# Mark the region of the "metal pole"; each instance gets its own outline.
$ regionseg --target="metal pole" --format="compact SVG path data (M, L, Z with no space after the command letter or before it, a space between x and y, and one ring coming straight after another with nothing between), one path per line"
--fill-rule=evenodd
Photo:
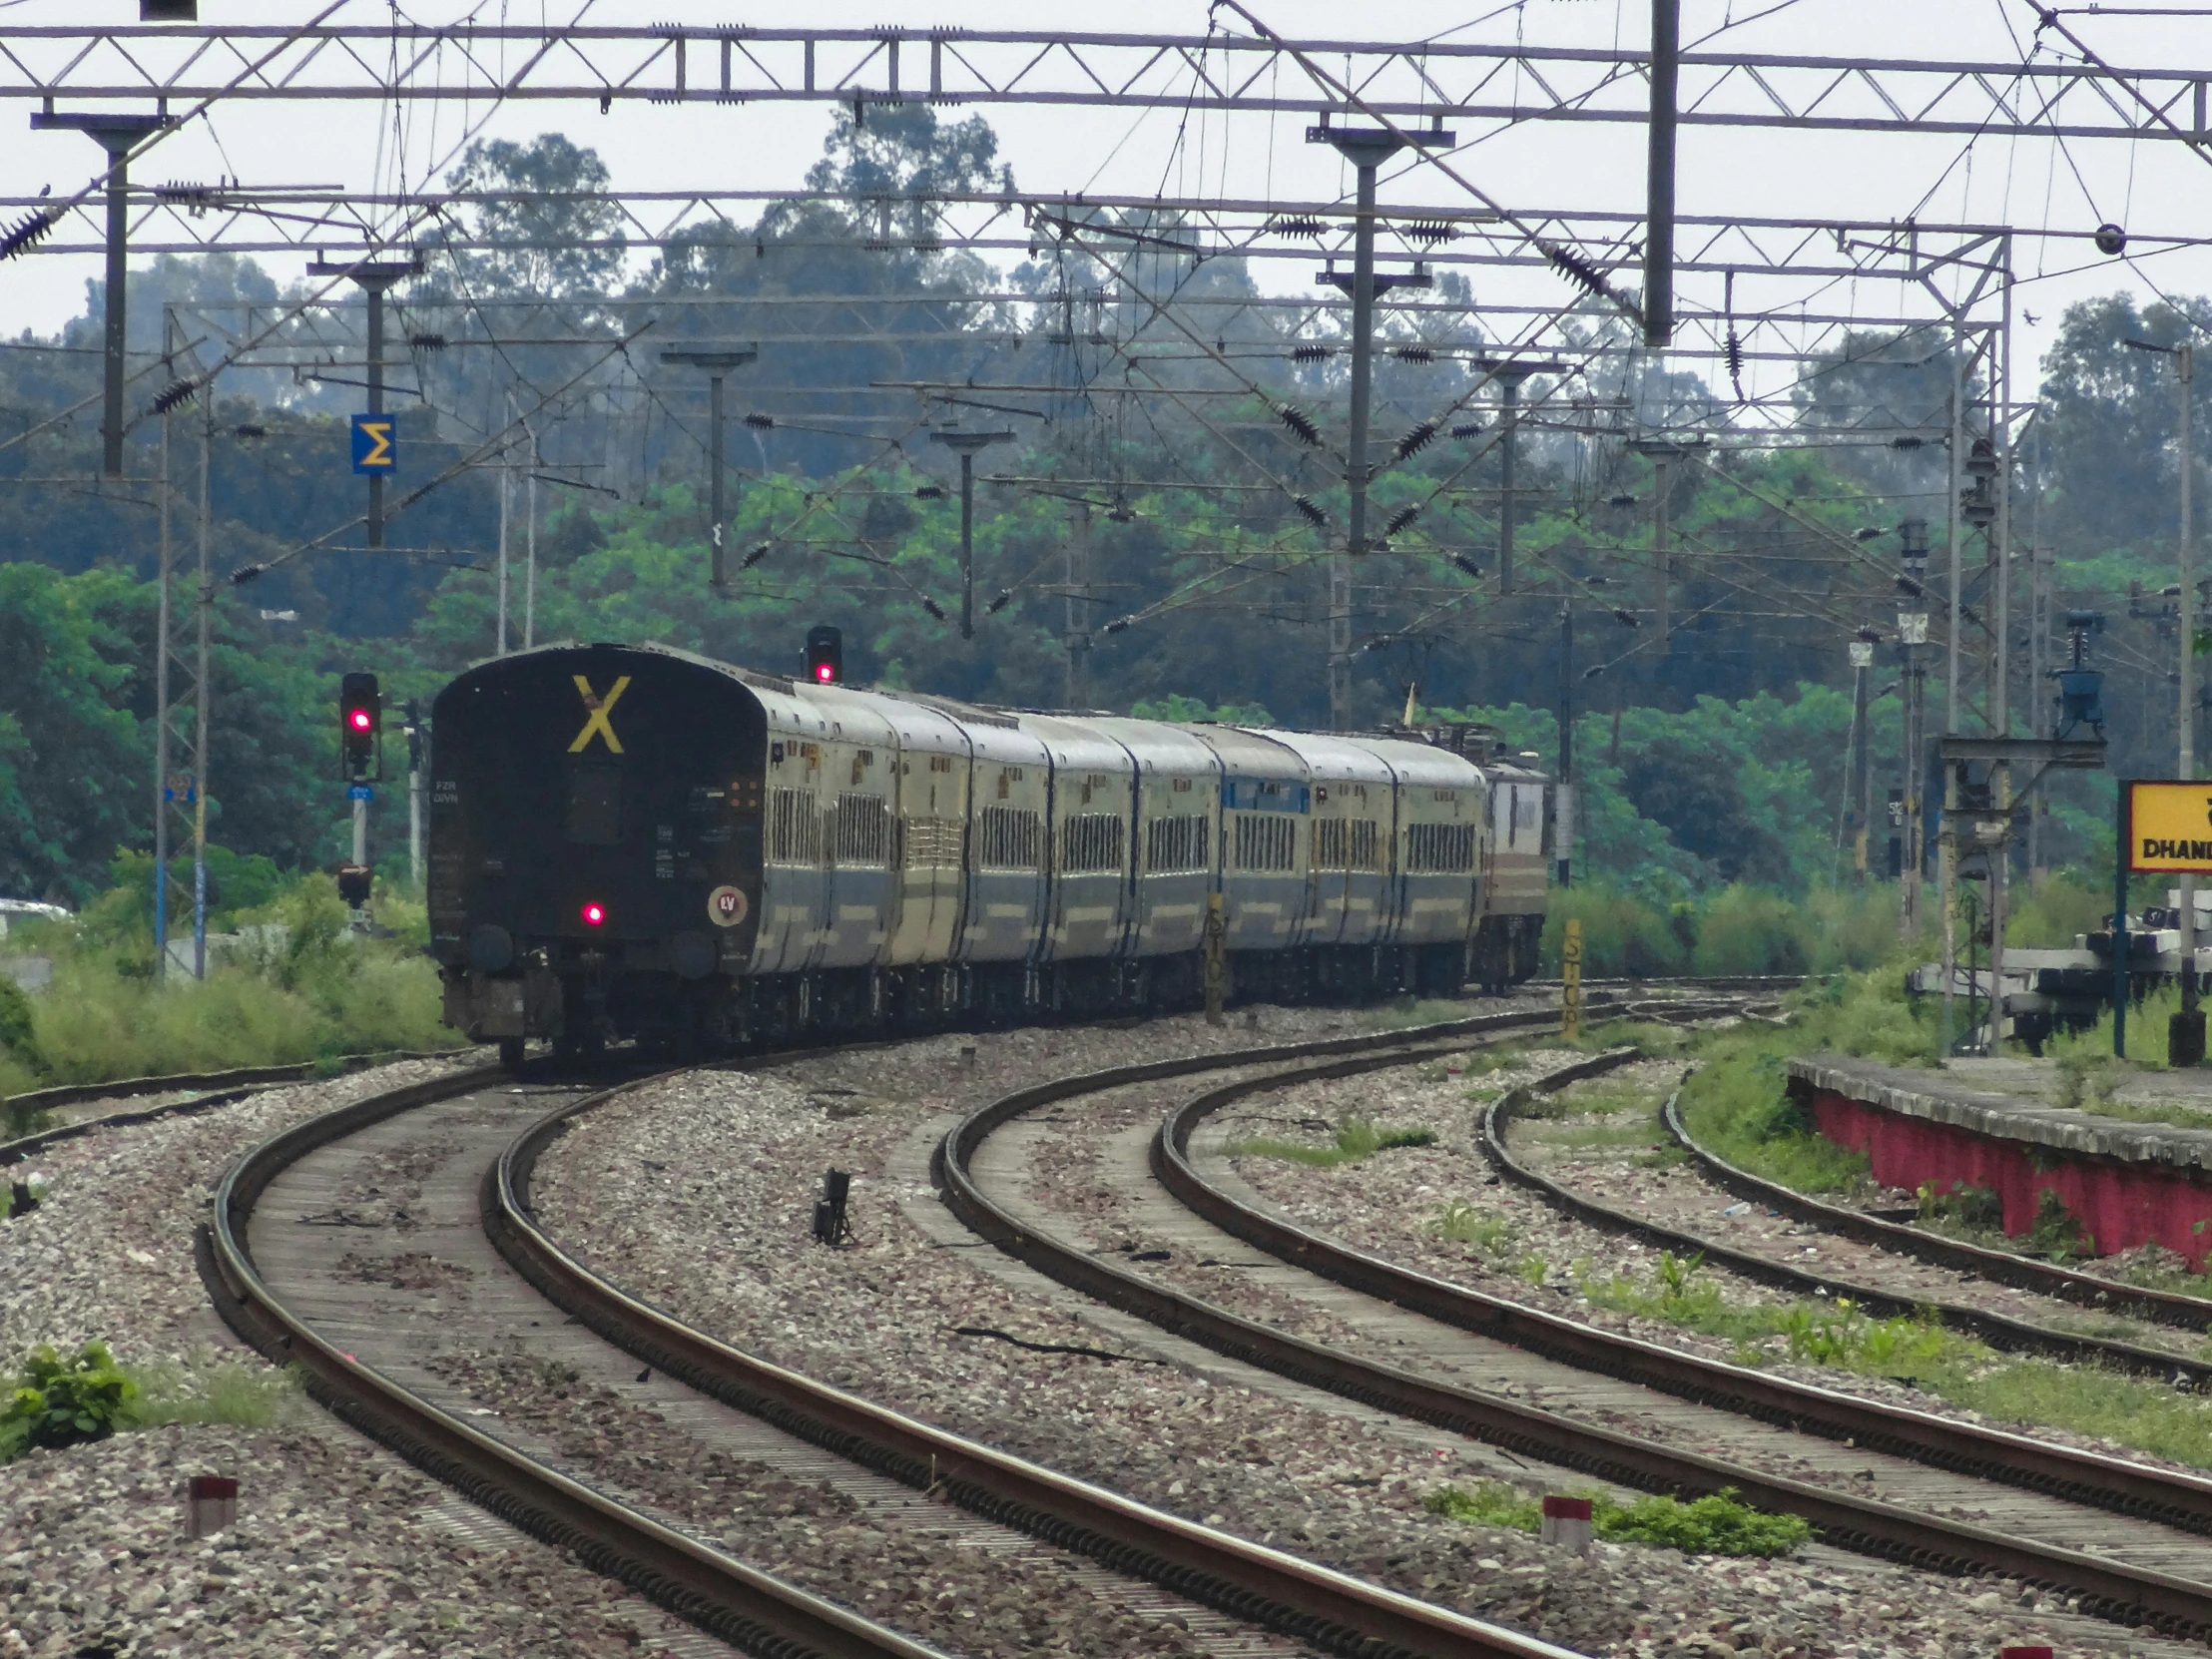
M1671 457L1661 456L1654 460L1655 490L1654 519L1655 559L1657 574L1657 651L1666 655L1671 649L1670 591L1671 585L1671 497L1673 482ZM1671 0L1655 0L1655 6L1671 5Z
M2047 617L2043 589L2043 564L2040 533L2043 474L2040 404L2031 415L2034 444L2032 454L2033 481L2030 499L2030 527L2028 555L2029 665L2029 710L2039 710L2047 659ZM2039 792L2030 798L2027 838L2028 878L2031 892L2039 886L2041 874L2043 798ZM2038 735L2040 722L2032 712L2029 719L2030 736Z
M1857 826L1854 840L1854 875L1857 882L1864 885L1869 876L1869 838L1871 818L1870 713L1870 692L1869 679L1873 648L1869 645L1866 649L1868 664L1855 666L1855 729L1858 739L1854 757L1854 773L1850 789L1851 798L1857 805Z
M108 476L120 478L124 469L124 394L127 339L127 241L128 228L127 161L132 143L98 135L112 162L107 180L104 314L103 469Z
M1964 365L1962 332L1954 328L1954 342L1950 412L1949 477L1946 505L1948 539L1949 579L1946 651L1946 695L1943 732L1946 736L1957 734L1960 651L1962 564L1962 542L1959 504L1965 443L1963 412Z
M1574 652L1572 594L1563 601L1560 617L1560 661L1558 694L1559 766L1558 785L1563 788L1571 788L1573 777L1573 700ZM1562 836L1561 843L1554 847L1557 883L1563 888L1571 885L1571 846Z
M158 600L157 711L154 806L154 924L155 974L159 979L167 977L167 879L169 815L167 802L171 763L169 711L170 697L171 635L174 571L171 517L170 462L171 415L165 412L161 424L159 503L161 577Z
M1378 162L1371 160L1358 164L1351 329L1350 424L1346 468L1349 502L1347 544L1331 566L1329 633L1331 719L1333 730L1347 730L1351 724L1351 631L1352 565L1367 549L1367 530L1375 284L1374 258Z
M1652 0L1652 39L1651 43L1644 297L1644 345L1660 349L1670 344L1673 318L1672 283L1674 251L1677 96L1679 61L1679 0Z
M2179 491L2179 531L2178 535L2180 666L2178 724L2179 778L2193 781L2196 766L2194 752L2195 679L2193 657L2195 618L2192 535L2192 424L2193 346L2185 340L2176 347L2179 392L2178 431ZM2180 875L2179 951L2181 959L2181 1018L2193 1031L2182 1043L2181 1063L2195 1065L2201 1057L2203 1045L2196 965L2194 874Z
M368 802L364 797L356 796L351 800L352 818L352 863L361 868L368 868L367 849ZM353 912L352 924L355 930L366 932L369 926L368 906L365 904Z
M367 311L367 393L368 411L371 416L383 413L384 283L374 280L363 280L361 284ZM371 472L368 477L368 497L366 541L370 548L383 546L384 478L381 472Z
M1938 1053L1946 1060L1953 1052L1955 975L1957 952L1955 905L1956 844L1955 837L1956 810L1960 805L1956 766L1946 763L1943 769L1943 823L1938 841L1941 917L1941 1045Z
M1089 502L1077 501L1077 531L1066 543L1064 564L1067 589L1064 608L1066 664L1064 694L1065 706L1073 710L1089 707L1089 694L1087 669L1089 645L1087 598L1091 521Z
M509 523L511 503L511 444L502 447L500 465L500 489L497 570L497 614L496 655L502 657L508 653L509 545ZM513 397L510 391L506 400L509 431L513 424Z
M407 731L409 818L409 857L410 879L419 886L423 878L422 857L423 816L422 736L419 705L411 700L407 706Z
M2115 821L2116 829L2114 902L2111 929L2113 945L2113 1054L2125 1058L2125 1024L2130 975L2126 916L2129 856L2131 841L2131 793L2127 779L2119 780Z
M1501 461L1499 559L1499 591L1501 596L1512 593L1514 572L1514 499L1516 476L1519 375L1508 373L1501 378Z
M713 372L710 376L711 478L712 551L711 558L711 585L719 590L727 585L725 546L725 418L724 375ZM531 528L534 549L535 514L534 497L535 479L534 468L532 477Z
M974 575L972 537L972 452L964 449L960 453L961 483L961 552L960 557L961 585L960 632L963 639L973 639Z
M531 470L526 482L526 561L524 619L524 650L534 646L534 600L536 565L535 553L538 524L538 509L537 502L539 461L536 436L533 431L530 435L531 453ZM719 565L722 555L719 520L715 557Z
M215 385L212 379L201 390L203 424L200 457L200 490L198 540L198 581L196 593L197 655L194 759L194 977L206 978L207 892L207 813L209 765L211 621L213 608L211 458L215 413Z

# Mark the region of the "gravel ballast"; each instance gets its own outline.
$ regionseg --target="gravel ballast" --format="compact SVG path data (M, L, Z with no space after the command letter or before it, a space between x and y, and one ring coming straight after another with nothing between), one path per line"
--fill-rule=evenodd
M1134 1031L1028 1031L978 1039L976 1064L962 1065L957 1037L808 1061L756 1074L694 1073L590 1113L540 1161L532 1198L540 1220L558 1240L616 1283L730 1343L941 1424L1196 1519L1590 1653L1987 1654L1998 1640L2060 1640L2069 1651L2185 1651L2065 1614L2059 1601L2005 1582L1948 1580L1815 1550L1797 1560L1730 1560L1600 1543L1586 1561L1548 1551L1520 1532L1440 1521L1421 1506L1435 1488L1500 1466L1485 1449L1161 1364L1078 1318L1067 1296L1017 1288L906 1220L901 1207L934 1202L924 1185L889 1174L926 1124L1024 1083L1222 1041L1195 1021L1161 1020ZM1194 1086L1189 1082L1050 1108L1055 1137L1037 1169L1055 1207L1102 1127L1149 1120ZM823 1169L852 1171L854 1246L825 1251L808 1234ZM1233 1031L1238 1044L1284 1040L1296 1016L1268 1011L1261 1032Z

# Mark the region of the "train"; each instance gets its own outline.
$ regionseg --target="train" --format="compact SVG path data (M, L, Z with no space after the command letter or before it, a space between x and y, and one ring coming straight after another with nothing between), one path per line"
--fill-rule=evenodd
M984 707L903 690L815 683L648 644L556 643L478 663L434 699L428 759L427 904L447 1023L516 1064L533 1038L567 1057L628 1039L698 1054L828 1032L899 1031L1166 1011L1241 1000L1350 1002L1512 986L1534 972L1548 891L1556 791L1530 755L1494 754L1487 729L1463 726L1351 735Z

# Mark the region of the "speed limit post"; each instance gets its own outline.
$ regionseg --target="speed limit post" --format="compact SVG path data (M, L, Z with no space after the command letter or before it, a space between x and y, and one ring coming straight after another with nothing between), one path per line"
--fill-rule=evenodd
M1580 1035L1582 939L1579 918L1567 918L1564 924L1562 947L1562 1036L1568 1040L1576 1040Z

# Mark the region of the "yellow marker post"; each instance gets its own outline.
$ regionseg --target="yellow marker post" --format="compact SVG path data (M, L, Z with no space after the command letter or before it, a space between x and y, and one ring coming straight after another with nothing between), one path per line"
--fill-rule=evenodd
M1205 996L1206 1019L1210 1025L1219 1026L1225 1024L1224 1007L1229 988L1229 967L1226 948L1226 916L1223 893L1213 892L1208 895L1203 937L1203 980Z
M1562 948L1562 1036L1571 1042L1580 1036L1582 939L1580 921L1576 918L1568 918L1564 924Z

